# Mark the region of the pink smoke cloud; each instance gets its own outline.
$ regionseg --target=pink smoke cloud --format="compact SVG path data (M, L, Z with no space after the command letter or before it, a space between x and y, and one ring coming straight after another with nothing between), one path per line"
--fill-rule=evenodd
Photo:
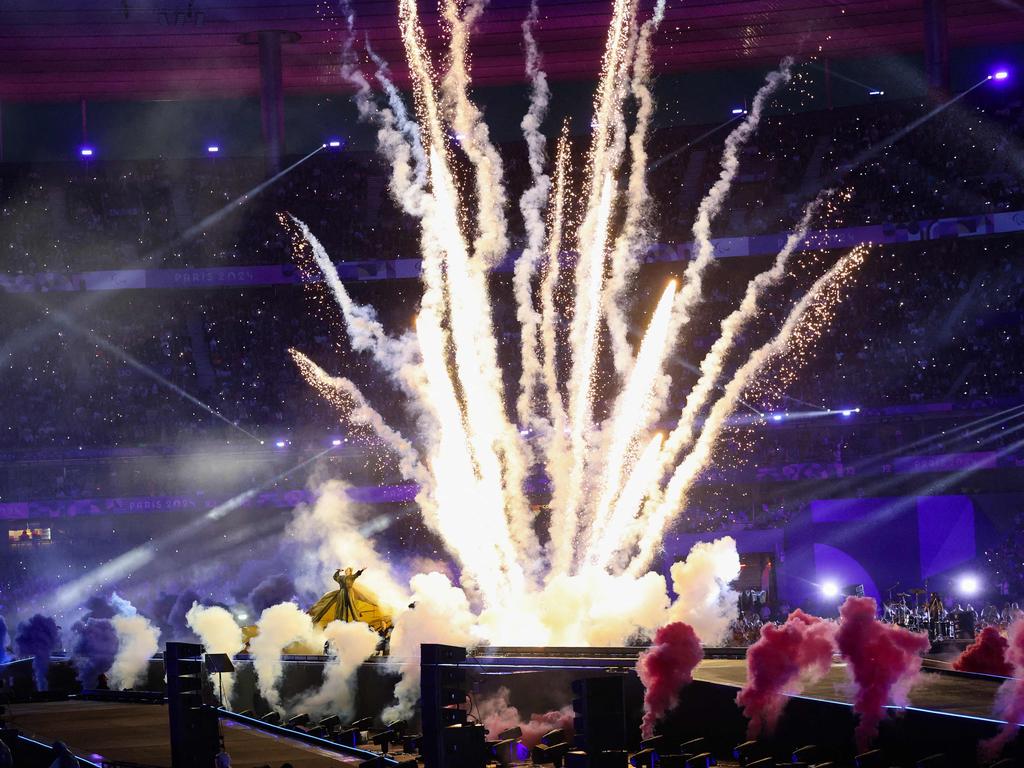
M900 627L883 623L877 620L875 599L867 597L848 597L840 609L840 622L836 637L839 650L848 665L848 670L855 687L854 711L861 716L855 734L858 747L865 750L877 735L879 725L885 714L885 706L891 702L901 706L906 706L909 691L919 675L922 661L921 655L929 649L930 642L926 634L915 633Z
M747 650L747 682L737 696L737 704L742 707L744 716L749 719L748 738L754 739L763 732L770 734L774 729L787 701L787 693L798 692L802 685L822 678L828 673L836 647L837 624L807 614L798 609L791 613L783 625L766 624L762 627L760 639Z
M522 718L518 709L509 703L509 690L502 686L495 695L482 700L477 705L480 718L486 729L488 739L496 739L501 732L516 727L522 730L521 742L527 747L531 748L540 742L541 738L551 730L560 729L566 731L566 739L571 740L573 734L574 712L571 705L541 714L535 713L526 721Z
M637 664L639 677L645 688L642 736L649 739L653 734L656 722L678 703L680 689L692 681L694 669L703 658L703 649L699 639L691 626L682 622L672 622L657 630L651 648L640 655Z
M998 734L980 745L982 757L993 760L1016 735L1021 723L1024 722L1024 618L1018 618L1009 627L1008 635L1009 641L1005 659L1011 666L1014 677L1002 685L997 696L995 711L998 716L1007 721Z
M966 648L953 663L953 668L958 671L997 675L1007 677L1011 675L1013 670L1006 656L1009 644L1006 638L1002 636L997 628L993 626L987 626L978 634L973 643Z

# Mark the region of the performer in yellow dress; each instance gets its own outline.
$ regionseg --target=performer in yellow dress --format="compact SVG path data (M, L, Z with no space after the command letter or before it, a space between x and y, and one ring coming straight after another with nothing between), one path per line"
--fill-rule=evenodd
M365 622L378 632L384 632L392 626L392 617L376 602L376 598L370 593L355 586L356 579L363 573L364 569L355 572L350 568L345 568L344 573L338 568L333 577L340 589L329 592L319 599L308 612L317 626L324 627L333 620L348 622Z

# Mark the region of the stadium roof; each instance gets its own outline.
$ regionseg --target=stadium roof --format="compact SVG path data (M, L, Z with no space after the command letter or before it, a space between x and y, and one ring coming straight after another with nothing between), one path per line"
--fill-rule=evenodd
M285 88L291 92L341 90L335 68L340 28L335 0L10 0L0 5L0 99L161 98L254 94L258 89L257 48L239 42L240 35L262 29L297 31L302 39L285 47ZM922 0L669 0L667 16L657 39L656 64L660 71L681 71L772 62L787 54L810 55L819 49L827 56L871 56L887 52L913 52L923 48ZM609 14L610 0L541 0L542 18L538 36L545 56L545 69L556 79L587 78L595 75ZM474 42L474 78L481 84L506 84L523 80L520 24L528 6L527 0L495 0L488 8ZM1024 4L1011 0L946 0L951 46L1013 42L1024 40ZM395 23L396 0L355 0L359 26L403 80L402 54ZM430 40L439 40L434 0L421 4Z

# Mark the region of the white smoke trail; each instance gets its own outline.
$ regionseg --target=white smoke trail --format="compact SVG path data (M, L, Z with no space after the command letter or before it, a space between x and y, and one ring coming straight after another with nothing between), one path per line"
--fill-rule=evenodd
M126 690L132 688L145 678L150 660L159 648L159 630L144 616L136 613L131 615L120 614L111 619L118 641L118 649L109 674L111 689L116 690Z
M503 378L497 363L497 350L485 269L478 250L472 262L459 223L459 201L447 156L439 108L434 95L429 59L426 55L415 2L401 0L399 17L421 122L427 126L433 198L431 212L423 219L423 271L425 290L421 311L420 347L426 359L422 322L428 313L435 316L431 323L441 329L441 317L448 317L458 380L461 390L460 414L464 408L465 432L479 484L480 499L493 500L510 521L503 528L511 528L511 540L494 540L500 529L489 529L490 544L500 550L512 547L512 561L519 552L528 568L539 568L539 550L527 501L522 491L527 469L525 450L517 428L506 419L503 403ZM446 337L443 331L426 336L439 346L429 353L436 361L445 359ZM509 557L499 562L513 582L522 580L523 564L508 565ZM462 20L459 32L453 31L452 56L459 46L456 37L469 34ZM433 452L434 461L444 461L445 454ZM466 65L453 63L450 72ZM504 487L517 491L504 494Z
M415 395L423 385L416 361L414 341L410 335L399 339L390 337L377 317L374 307L355 303L342 283L336 267L324 248L305 223L291 215L292 220L309 246L315 263L322 273L343 315L346 329L353 348L358 351L368 351L384 369L407 394Z
M245 643L242 630L228 610L219 606L206 607L195 602L186 615L186 623L200 639L207 653L226 654L232 658L242 651ZM220 691L219 684L223 684L224 697L223 706L230 707L234 688L235 676L231 673L222 673L218 675L210 673L210 679L216 690Z
M605 292L605 311L615 367L620 376L624 376L632 363L632 351L628 341L628 323L625 309L622 305L624 293L639 266L639 256L643 251L649 236L647 224L649 197L646 181L647 165L646 139L654 111L654 100L650 85L651 69L651 40L664 17L665 0L658 0L652 16L644 22L640 29L633 69L631 91L637 104L634 128L629 138L630 160L630 171L626 196L626 209L625 218L611 255L611 269Z
M256 623L258 634L249 641L249 649L256 674L259 693L273 710L284 714L278 687L283 673L282 654L286 648L297 644L308 653L318 652L323 646L323 636L312 623L312 618L294 603L282 603L265 609Z
M441 6L442 15L449 26L451 36L447 69L441 82L444 104L450 112L456 139L475 169L475 188L477 199L477 218L478 232L473 244L473 252L484 268L492 267L504 258L508 250L507 223L505 214L506 198L502 160L490 139L489 130L478 107L469 99L468 92L470 81L468 62L469 39L474 26L487 4L487 0L469 0L463 4L455 0L444 0Z
M407 591L392 577L390 565L376 550L372 540L361 530L363 522L357 516L357 508L347 494L348 484L332 479L320 487L316 502L311 506L302 504L295 510L293 519L285 533L288 538L302 545L312 561L308 573L300 573L297 579L298 587L312 591L338 587L324 575L333 573L336 568L349 567L366 570L360 577L360 584L375 595L383 608L395 611L408 603Z
M528 151L532 182L519 200L527 237L525 248L515 264L513 278L517 307L517 317L521 325L521 343L522 369L517 411L520 424L535 429L544 427L536 421L535 391L542 374L542 365L538 353L538 327L542 318L534 304L532 283L537 264L543 254L546 229L543 213L549 197L551 183L549 177L544 173L546 140L540 128L548 107L550 92L545 74L540 67L540 54L532 31L537 22L539 10L537 0L532 0L529 14L521 26L526 49L526 71L531 83L530 106L521 124Z
M306 712L315 717L322 717L333 713L343 719L351 719L355 710L355 696L356 674L362 662L373 655L380 641L379 635L364 622L344 622L335 620L329 623L323 630L323 638L328 644L328 658L325 665L323 683L318 690L300 698L290 709Z
M368 54L377 68L374 75L387 97L389 107L394 117L396 126L405 136L409 145L413 162L413 175L411 184L400 185L400 203L408 203L404 207L415 215L422 215L422 204L420 198L427 183L428 165L419 126L409 115L404 100L391 78L388 63L373 50L367 38L365 45Z
M389 669L400 672L401 678L395 689L396 702L381 713L384 721L409 719L413 714L419 697L420 667L420 645L425 642L471 647L480 641L474 630L476 620L465 594L461 589L454 587L445 575L434 572L427 574L416 574L410 581L413 607L400 615L396 620L390 641L390 654L387 661Z
M423 465L415 448L407 438L387 424L382 415L370 406L362 392L348 378L331 376L305 355L297 350L291 348L289 352L305 380L325 398L336 405L352 423L370 428L383 444L399 458L399 470L403 478L417 482L429 489L432 485L432 478L428 470Z
M714 405L705 421L699 437L693 448L673 473L658 503L646 505L639 527L640 534L637 552L625 572L635 575L644 571L649 565L667 526L681 508L694 480L710 461L712 450L744 390L768 362L785 351L801 328L801 324L810 313L827 314L840 299L842 290L864 259L864 249L858 248L841 259L816 281L790 312L778 334L770 341L755 351L727 384L721 397Z
M740 576L741 564L735 541L727 536L709 543L699 542L693 546L686 559L671 565L670 572L674 591L678 597L669 610L669 621L681 621L690 625L705 645L718 644L726 638L730 625L737 615L738 605L738 595L729 585Z
M677 297L672 337L676 336L680 327L689 321L693 309L701 299L703 274L714 260L714 250L711 238L711 224L720 212L729 193L740 164L740 153L759 125L765 105L774 93L791 79L792 58L785 57L779 69L769 74L754 98L750 110L743 121L726 137L721 163L721 174L700 204L693 227L694 243L696 247L696 254L684 273L682 289Z
M341 60L341 77L355 88L354 99L360 119L376 125L378 129L377 140L379 150L392 166L389 188L393 196L406 212L414 216L422 216L424 203L423 178L426 163L422 144L419 140L419 127L409 120L403 103L394 88L388 88L389 79L381 60L375 59L378 66L377 79L384 87L391 104L391 109L379 109L374 99L372 88L360 68L354 50L354 11L349 0L341 0L341 7L346 19L347 33L343 40Z

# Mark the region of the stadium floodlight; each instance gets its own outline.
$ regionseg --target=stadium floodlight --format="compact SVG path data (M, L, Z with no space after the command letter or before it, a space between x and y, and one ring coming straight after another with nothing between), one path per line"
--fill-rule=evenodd
M832 599L838 597L840 593L840 589L836 581L825 581L821 586L821 594L826 598Z
M219 153L220 149L219 145L212 144L207 146L207 152L210 154L215 154Z
M783 418L783 414L775 413L777 414L772 414L771 418L775 422L781 422Z
M853 411L850 409L846 409L841 411L841 415L844 417L849 417L852 415Z
M970 574L965 574L959 578L957 583L958 591L963 597L974 597L979 594L981 587L980 579L976 575Z
M340 139L336 138L333 138L326 141L323 145L324 148L339 149L343 147L344 142Z
M868 91L868 95L874 97L883 96L885 92L879 89L873 89Z
M278 448L282 448L286 447L287 443L288 442L282 439L280 439L275 442L275 446Z
M342 444L342 440L338 438L334 438L331 442L331 445L335 447L339 446Z
M747 113L747 109L742 107L736 107L731 110L731 114L735 116L743 115Z
M94 149L88 146L84 146L80 148L80 155L87 158L94 156Z
M1002 81L1008 79L1010 73L1006 70L998 70L989 76L989 79L993 79L998 81Z

